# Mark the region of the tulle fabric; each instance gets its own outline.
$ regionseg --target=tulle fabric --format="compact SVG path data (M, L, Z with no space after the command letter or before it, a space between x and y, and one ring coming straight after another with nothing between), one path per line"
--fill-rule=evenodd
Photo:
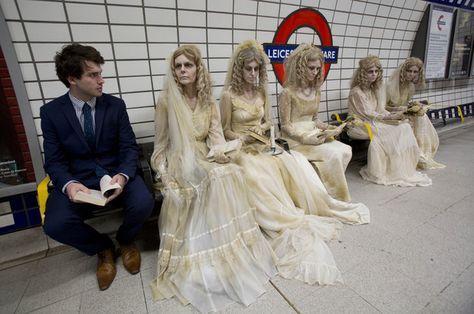
M377 121L372 121L370 125L372 130L373 136L368 149L367 164L360 171L360 175L366 180L379 184L385 185L408 186L429 186L432 182L428 176L416 170L420 152L410 127L409 123L402 123L399 125L392 125ZM353 138L360 139L368 139L367 130L363 125L356 125L348 131L348 135Z
M439 138L437 133L434 127L426 114L421 116L409 116L410 121L416 139L420 150L420 157L417 165L418 169L441 169L447 167L443 164L439 163L434 160L439 144Z

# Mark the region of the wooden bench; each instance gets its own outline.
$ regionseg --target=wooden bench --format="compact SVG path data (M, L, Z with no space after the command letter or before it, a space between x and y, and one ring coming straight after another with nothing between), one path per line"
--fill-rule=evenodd
M139 144L140 151L138 165L138 174L142 176L147 187L154 197L155 204L153 213L151 217L156 217L158 214L162 204L163 196L161 192L154 189L154 174L149 163L153 150L153 142ZM49 193L53 186L49 176L46 176L40 183L37 188L38 201L42 223L44 222L46 207L46 203ZM121 210L121 208L106 205L93 211L91 218L107 215Z

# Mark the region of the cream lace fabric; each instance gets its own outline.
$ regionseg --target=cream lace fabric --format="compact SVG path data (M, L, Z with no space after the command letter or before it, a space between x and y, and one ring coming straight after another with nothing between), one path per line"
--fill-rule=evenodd
M322 123L317 117L319 109L320 98L320 94L318 93L315 100L309 101L301 99L290 88L285 88L280 95L280 102L279 106L280 114L282 135L288 142L291 149L299 152L305 156L313 165L316 169L324 185L331 196L337 199L348 202L350 201L350 195L345 175L346 168L352 156L352 151L351 147L336 140L328 141L319 145L307 145L302 143L305 135L314 130Z
M420 150L420 158L418 164L418 169L436 169L443 168L446 166L434 160L439 144L439 138L437 133L428 116L425 114L421 116L413 115L406 115L409 120ZM398 68L388 81L386 90L387 102L387 110L394 111L405 111L406 107L413 96L415 92L414 88L400 88L400 71Z
M218 109L214 104L198 104L192 112L181 98L175 103L169 103L173 98L165 91L157 104L155 118L156 131L154 152L151 159L152 167L163 176L171 176L178 184L178 188L164 188L164 200L159 219L160 245L158 256L157 278L152 282L154 300L161 300L175 296L184 304L190 303L201 312L205 313L220 310L234 302L239 302L247 306L256 300L258 296L265 292L264 286L270 277L276 274L275 264L276 258L270 246L262 234L255 220L255 209L251 207L248 198L248 192L240 167L234 164L220 164L207 162L206 157L209 147L224 142ZM176 155L175 151L181 151L185 148L192 152L192 156ZM172 143L183 139L188 143ZM194 164L195 170L186 163ZM191 123L187 129L185 123Z
M343 281L331 252L325 242L337 237L341 226L340 222L351 224L369 223L370 217L368 208L362 204L352 204L334 200L327 192L316 173L305 157L293 150L291 155L286 152L275 156L268 154L268 147L258 143L247 143L243 148L243 152L236 161L243 169L248 186L253 192L250 197L251 201L256 207L256 220L271 244L278 258L277 267L280 275L285 278L297 279L310 284L332 284ZM225 136L231 139L247 134L249 128L258 126L264 121L264 100L259 96L254 104L250 104L228 91L222 97L220 106Z
M368 139L367 130L363 123L369 123L372 131L373 137L370 143L368 153L368 163L360 171L361 176L365 179L378 184L404 186L426 186L431 185L431 180L427 175L416 171L419 155L420 154L416 140L408 122L403 122L397 125L388 124L382 120L391 114L381 106L380 98L373 92L369 90L363 90L357 86L350 91L348 102L348 106L349 114L353 115L356 119L348 133L351 137L359 139Z

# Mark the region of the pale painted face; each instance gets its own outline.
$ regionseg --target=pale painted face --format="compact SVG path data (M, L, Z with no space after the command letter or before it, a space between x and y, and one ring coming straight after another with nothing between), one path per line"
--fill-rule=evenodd
M102 70L101 65L91 61L85 61L84 72L80 78L69 77L68 80L70 84L70 88L71 92L75 97L84 101L88 101L94 97L98 97L102 95L104 81L102 77Z
M321 71L321 61L319 60L312 60L307 63L307 69L306 76L307 80L311 82L315 80L317 76Z
M196 80L197 68L194 62L189 59L183 54L175 58L174 62L175 72L177 78L179 83L184 86L187 86L191 84L194 84Z
M419 69L416 65L414 65L405 70L405 72L406 80L410 82L417 83L419 79L420 70Z
M244 62L243 73L244 82L248 84L255 85L257 81L259 74L260 67L257 61L255 60L251 60L253 61L246 61Z
M367 78L369 82L370 83L374 83L376 81L379 74L379 69L374 65L367 70Z

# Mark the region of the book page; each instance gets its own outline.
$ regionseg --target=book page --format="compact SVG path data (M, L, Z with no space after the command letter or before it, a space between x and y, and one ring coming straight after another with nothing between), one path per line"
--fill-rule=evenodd
M114 190L118 188L121 189L121 188L120 184L116 183L112 185L112 184L109 183L113 180L112 179L109 175L105 175L101 178L100 183L100 188L102 195L102 196L107 197L114 192L110 190Z
M90 189L89 188L90 193L87 193L82 191L78 191L74 197L74 200L88 203L93 204L100 206L104 206L106 204L107 198L103 196L101 191Z

